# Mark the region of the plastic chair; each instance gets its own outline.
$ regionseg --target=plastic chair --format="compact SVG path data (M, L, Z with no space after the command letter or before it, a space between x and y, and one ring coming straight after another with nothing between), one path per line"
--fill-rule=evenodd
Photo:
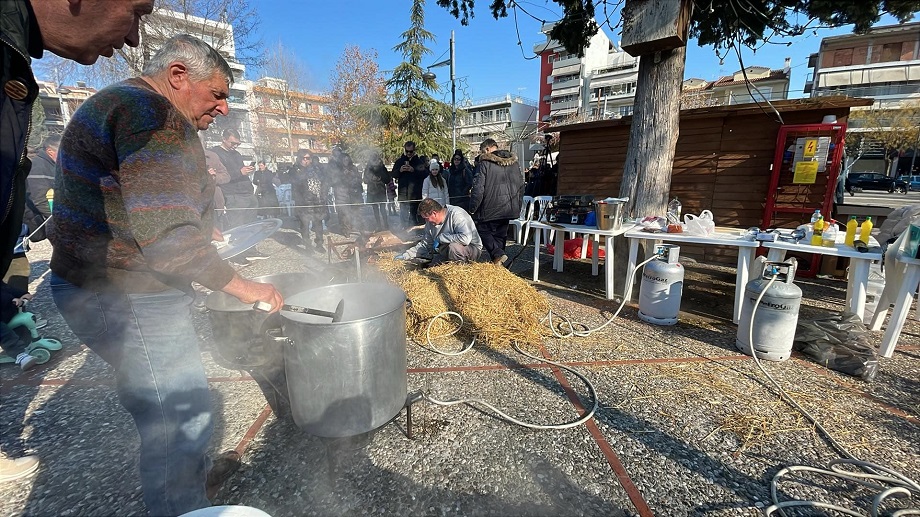
M900 257L907 245L908 230L905 230L894 243L890 245L885 255L885 286L880 296L878 305L869 326L870 330L876 331L880 330L891 305L895 305L881 343L879 352L882 357L891 357L900 335L920 280L920 259L904 259Z
M529 221L533 218L534 210L534 199L530 196L524 196L522 201L521 210L518 218L509 221L509 224L513 226L514 228L515 241L519 244L526 243L527 236L529 233Z
M543 222L547 222L546 213L546 209L549 203L553 200L553 196L534 196L535 210L535 220ZM544 229L543 232L542 241L544 245L551 243L555 233L555 230L548 230Z

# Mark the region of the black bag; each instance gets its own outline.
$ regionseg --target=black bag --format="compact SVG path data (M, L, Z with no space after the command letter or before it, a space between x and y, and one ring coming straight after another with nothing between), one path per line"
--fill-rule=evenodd
M854 313L846 311L841 313L836 313L812 320L799 320L795 334L794 349L804 354L813 361L830 369L858 377L866 381L872 381L877 374L878 360L877 349L868 342L869 333L859 317Z

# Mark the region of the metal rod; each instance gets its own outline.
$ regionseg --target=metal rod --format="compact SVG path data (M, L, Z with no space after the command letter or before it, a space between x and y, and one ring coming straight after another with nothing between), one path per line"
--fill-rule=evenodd
M453 30L451 31L450 46L450 72L451 88L452 110L452 153L457 149L456 142L456 118L457 114L456 103L456 86L455 63L455 34Z

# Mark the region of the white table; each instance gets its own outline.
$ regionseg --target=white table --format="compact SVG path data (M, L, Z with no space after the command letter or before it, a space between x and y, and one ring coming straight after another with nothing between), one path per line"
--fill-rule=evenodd
M542 230L555 230L555 248L553 258L553 269L559 272L563 272L564 252L564 242L566 231L591 236L593 253L592 260L592 275L598 275L599 253L599 240L600 236L606 237L604 266L606 299L614 299L614 237L623 234L634 225L625 223L619 230L601 230L592 226L554 223L548 223L544 221L531 221L530 226L534 230L534 261L533 282L539 282L539 260Z
M887 313L889 304L894 303L894 309L883 337L880 348L880 356L885 357L891 357L901 333L913 299L913 295L920 284L920 259L908 258L900 249L896 256L896 264L889 264L885 267L905 267L903 281L898 288L896 299L890 300L887 287L881 297L877 308L870 325L870 330L879 330Z
M804 239L799 243L778 241L761 243L764 247L769 249L768 260L773 261L783 261L788 250L808 254L813 253L823 255L850 258L850 263L848 278L846 301L848 310L856 314L865 322L865 302L871 261L881 260L882 254L877 241L872 236L870 239L868 252L862 253L844 243L845 237L845 232L839 232L834 247L814 246L806 243Z
M637 262L638 246L640 239L645 241L646 258L650 257L653 252L651 241L659 240L664 242L708 245L729 246L738 248L738 254L734 305L732 319L736 324L740 321L741 307L745 287L749 279L751 265L760 242L745 239L745 230L721 227L717 227L714 234L710 236L702 236L683 233L653 233L642 231L638 226L628 231L625 235L630 241L628 275L634 275ZM627 300L632 293L626 293Z

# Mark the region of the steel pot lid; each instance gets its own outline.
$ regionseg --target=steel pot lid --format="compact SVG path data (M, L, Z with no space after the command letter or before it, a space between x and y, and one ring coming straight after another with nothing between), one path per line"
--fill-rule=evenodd
M269 218L242 225L223 232L224 241L215 241L212 243L217 249L219 257L225 260L236 256L251 248L261 241L273 234L283 225L281 219Z
M353 283L326 286L307 290L285 298L285 304L307 307L334 313L339 302L344 299L342 318L339 322L334 323L327 317L282 310L281 315L289 321L314 325L337 325L348 324L380 317L404 307L407 299L404 290L392 284L382 283Z

